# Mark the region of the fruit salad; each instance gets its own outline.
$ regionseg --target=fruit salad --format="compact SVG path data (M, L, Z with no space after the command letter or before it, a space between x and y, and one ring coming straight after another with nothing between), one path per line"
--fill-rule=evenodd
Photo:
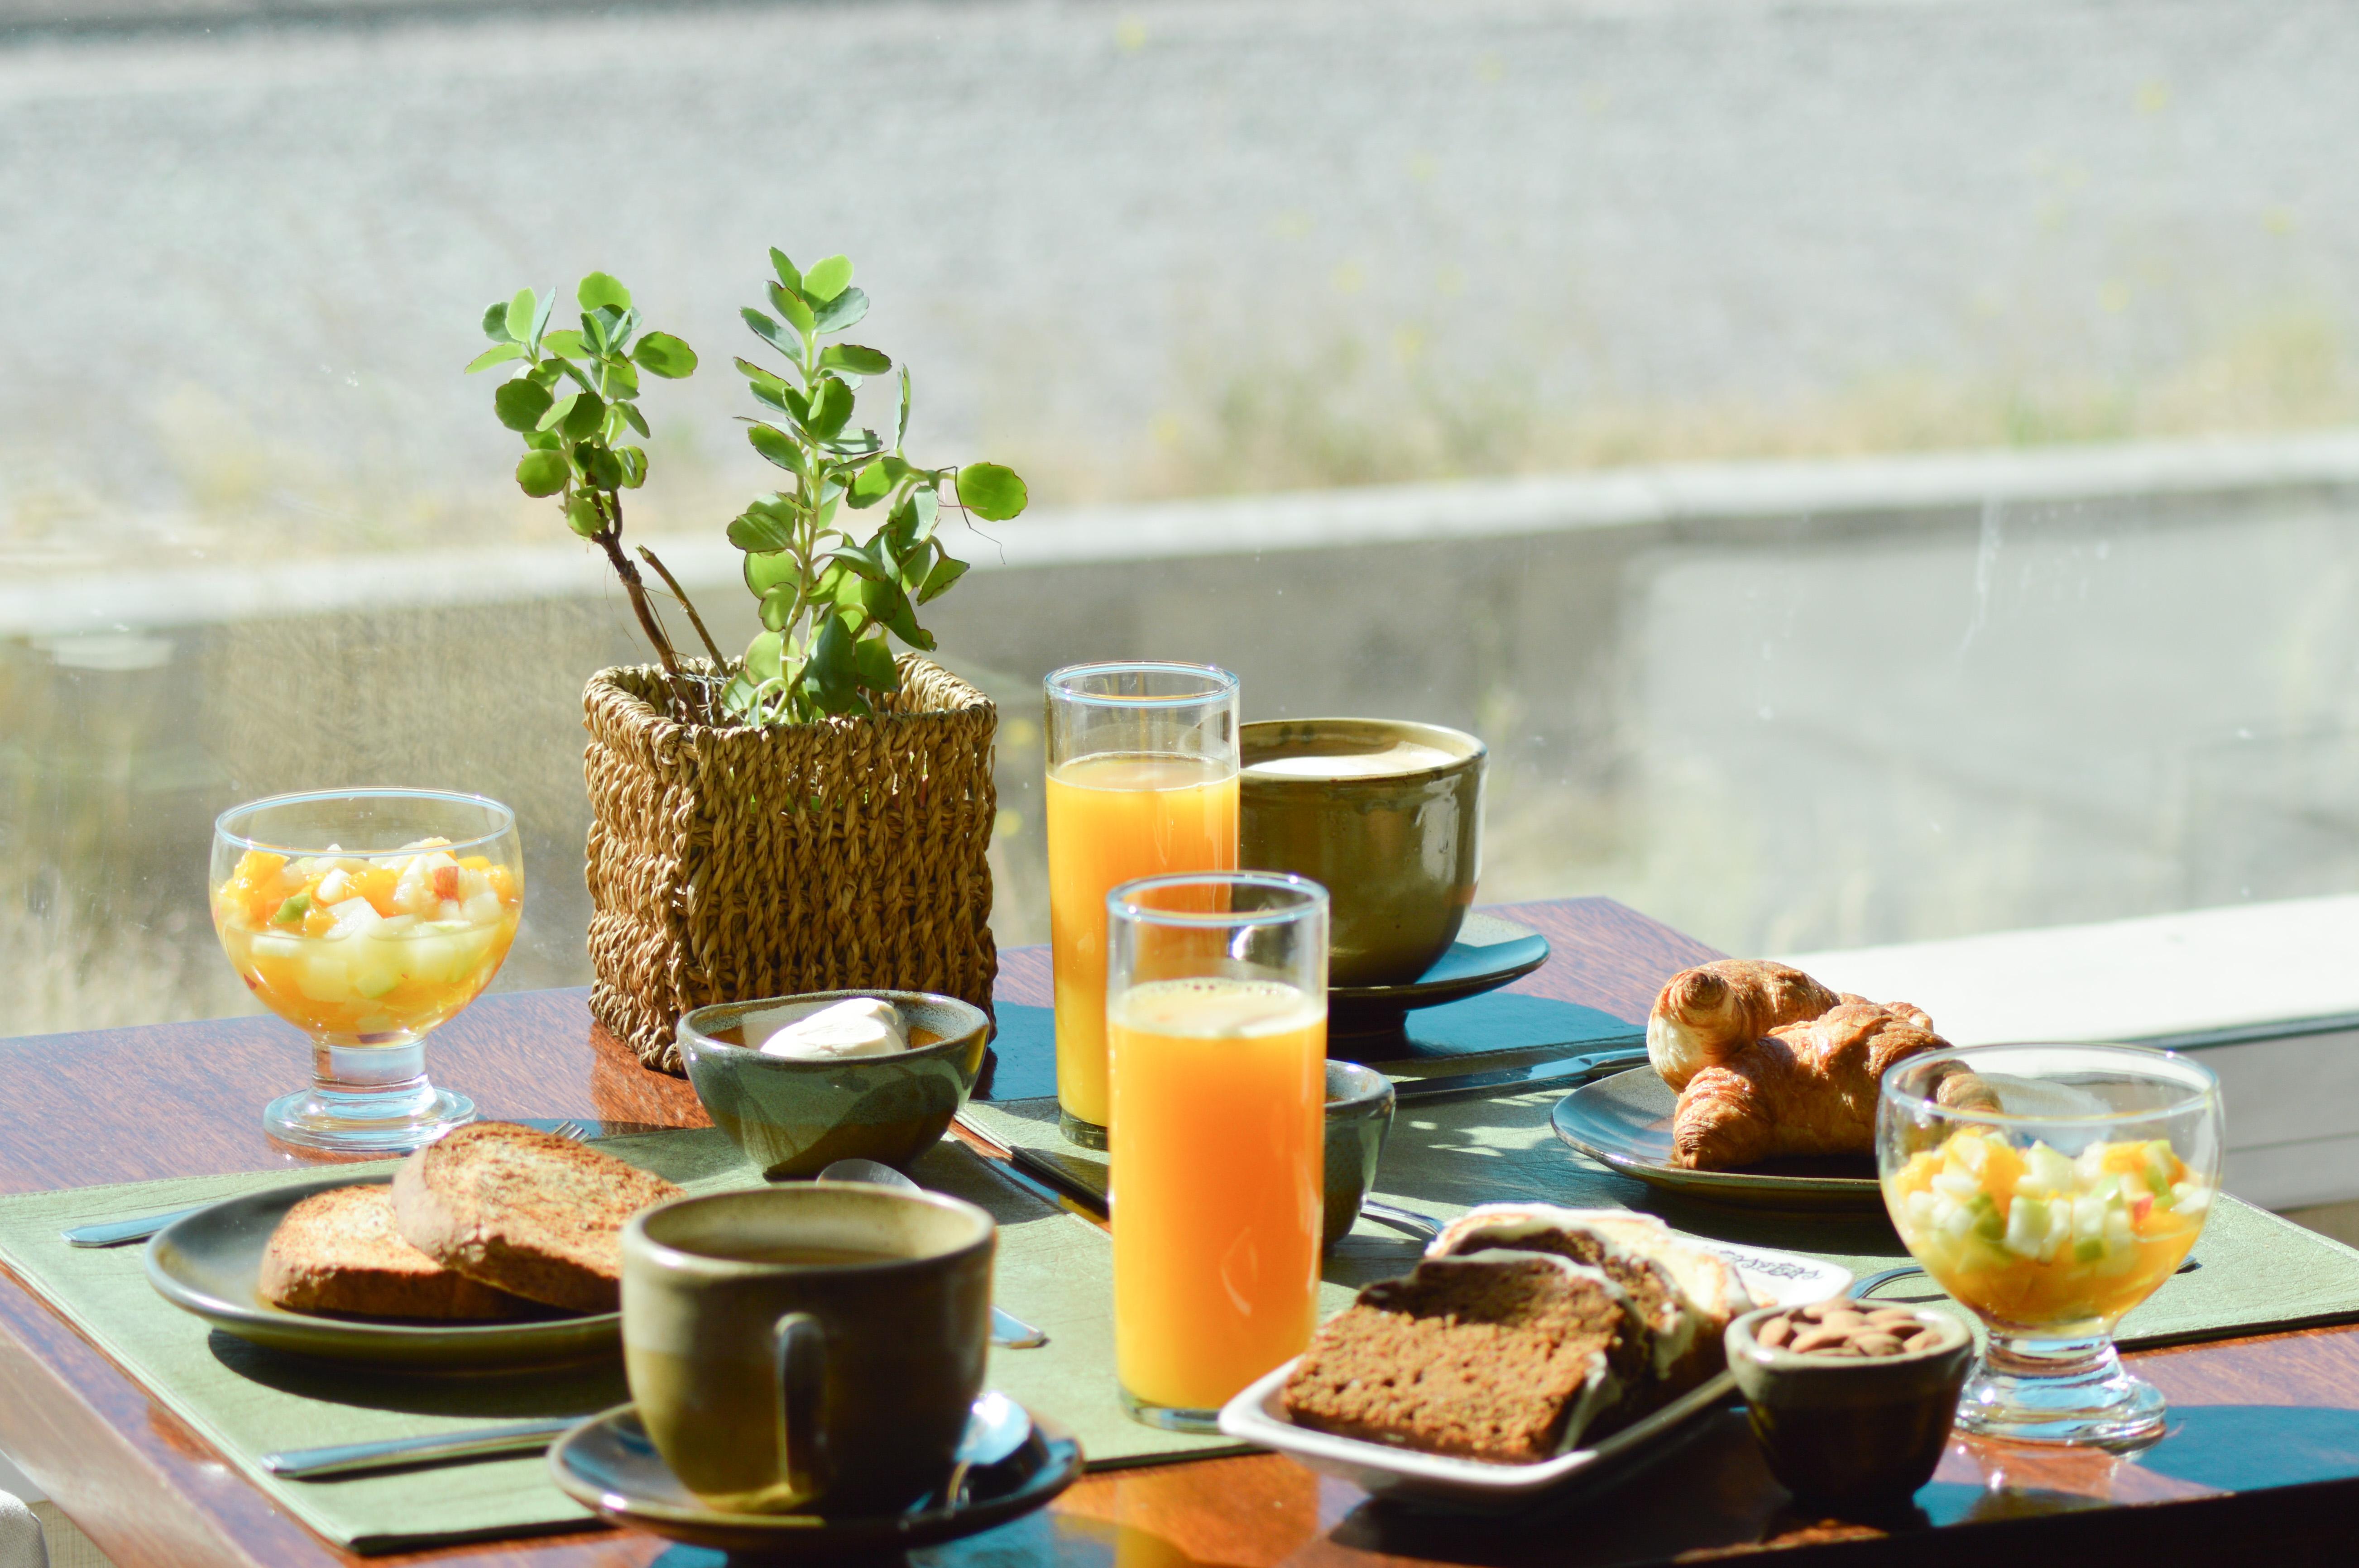
M2214 1189L2178 1157L2168 1141L2099 1142L2070 1157L2038 1141L2021 1149L1995 1132L1962 1129L1935 1149L1914 1154L1884 1182L1887 1206L1910 1253L1950 1294L1998 1325L2032 1329L2112 1324L2143 1300L2177 1269L2201 1232Z
M459 1011L488 984L516 936L521 903L520 878L512 868L481 856L452 857L442 838L405 845L403 854L365 859L343 854L336 848L301 859L248 849L213 896L214 921L228 956L248 986L277 1014L315 1035L365 1044L405 1043Z

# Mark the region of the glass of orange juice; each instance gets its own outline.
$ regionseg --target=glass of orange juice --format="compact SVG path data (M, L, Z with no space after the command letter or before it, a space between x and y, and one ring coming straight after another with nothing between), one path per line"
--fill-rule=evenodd
M1882 1195L1903 1243L1933 1281L1986 1325L1988 1344L1957 1410L1958 1429L1996 1437L2133 1449L2163 1434L2165 1397L2122 1365L2112 1343L2116 1324L2170 1278L2193 1247L2214 1204L2224 1132L2217 1079L2205 1066L2168 1052L2120 1045L2009 1044L1928 1053L1898 1064L1883 1076L1876 1120Z
M1160 874L1234 870L1238 864L1238 682L1234 674L1211 666L1162 663L1111 663L1069 666L1048 676L1046 817L1049 872L1060 1121L1066 1138L1089 1148L1106 1148L1109 1119L1106 1047L1107 895L1117 884Z
M1284 872L1222 872L1164 876L1124 884L1108 895L1109 968L1105 1014L1111 1061L1111 1186L1117 1367L1124 1403L1138 1420L1180 1430L1215 1431L1218 1409L1246 1385L1306 1348L1314 1327L1321 1259L1329 896L1318 884Z

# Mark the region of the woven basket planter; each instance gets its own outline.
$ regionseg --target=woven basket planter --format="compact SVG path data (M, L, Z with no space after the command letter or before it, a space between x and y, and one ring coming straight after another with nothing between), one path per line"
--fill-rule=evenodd
M772 728L677 722L666 708L663 673L655 665L605 669L585 689L586 775L592 811L587 854L593 1016L650 1067L680 1072L674 1029L684 1011L712 1003L830 989L897 989L946 993L989 1011L997 957L989 925L993 891L986 856L996 812L992 770L995 708L981 692L931 663L904 653L901 691L876 715Z

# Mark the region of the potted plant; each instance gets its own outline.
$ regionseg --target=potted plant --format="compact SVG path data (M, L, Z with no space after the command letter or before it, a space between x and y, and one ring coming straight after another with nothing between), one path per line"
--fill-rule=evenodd
M842 255L800 269L776 249L766 310L741 312L753 334L785 361L785 374L742 357L735 362L763 413L745 421L751 444L787 476L729 524L763 627L738 658L724 656L679 583L649 550L624 548L624 494L647 481L639 375L682 378L698 363L685 341L644 327L627 289L603 273L581 280L579 329L550 329L554 297L526 290L484 314L490 347L468 369L515 367L495 394L495 414L525 442L515 477L527 494L554 500L572 530L601 547L621 579L658 662L599 671L585 690L593 1015L650 1066L680 1070L672 1033L682 1011L709 1003L839 988L935 990L988 1009L996 966L986 852L996 810L991 767L996 710L980 692L921 655L936 643L916 617L966 571L937 534L945 507L996 521L1019 514L1027 498L1020 478L996 463L927 470L906 456L910 376L875 349L832 340L864 319L868 303ZM662 578L705 649L701 659L678 651L637 565ZM894 374L890 436L852 423L864 381Z

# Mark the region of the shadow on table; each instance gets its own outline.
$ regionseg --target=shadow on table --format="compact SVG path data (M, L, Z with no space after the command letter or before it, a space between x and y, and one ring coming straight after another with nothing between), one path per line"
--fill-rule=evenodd
M434 1372L410 1368L365 1369L344 1364L293 1357L268 1350L216 1329L208 1336L208 1348L220 1364L241 1377L278 1390L334 1404L408 1413L513 1419L590 1414L628 1401L629 1396L619 1355L607 1361L511 1370Z
M2171 1433L2163 1442L2137 1456L2136 1463L2151 1472L2182 1481L2234 1492L2359 1476L2359 1410L2265 1405L2173 1405Z

